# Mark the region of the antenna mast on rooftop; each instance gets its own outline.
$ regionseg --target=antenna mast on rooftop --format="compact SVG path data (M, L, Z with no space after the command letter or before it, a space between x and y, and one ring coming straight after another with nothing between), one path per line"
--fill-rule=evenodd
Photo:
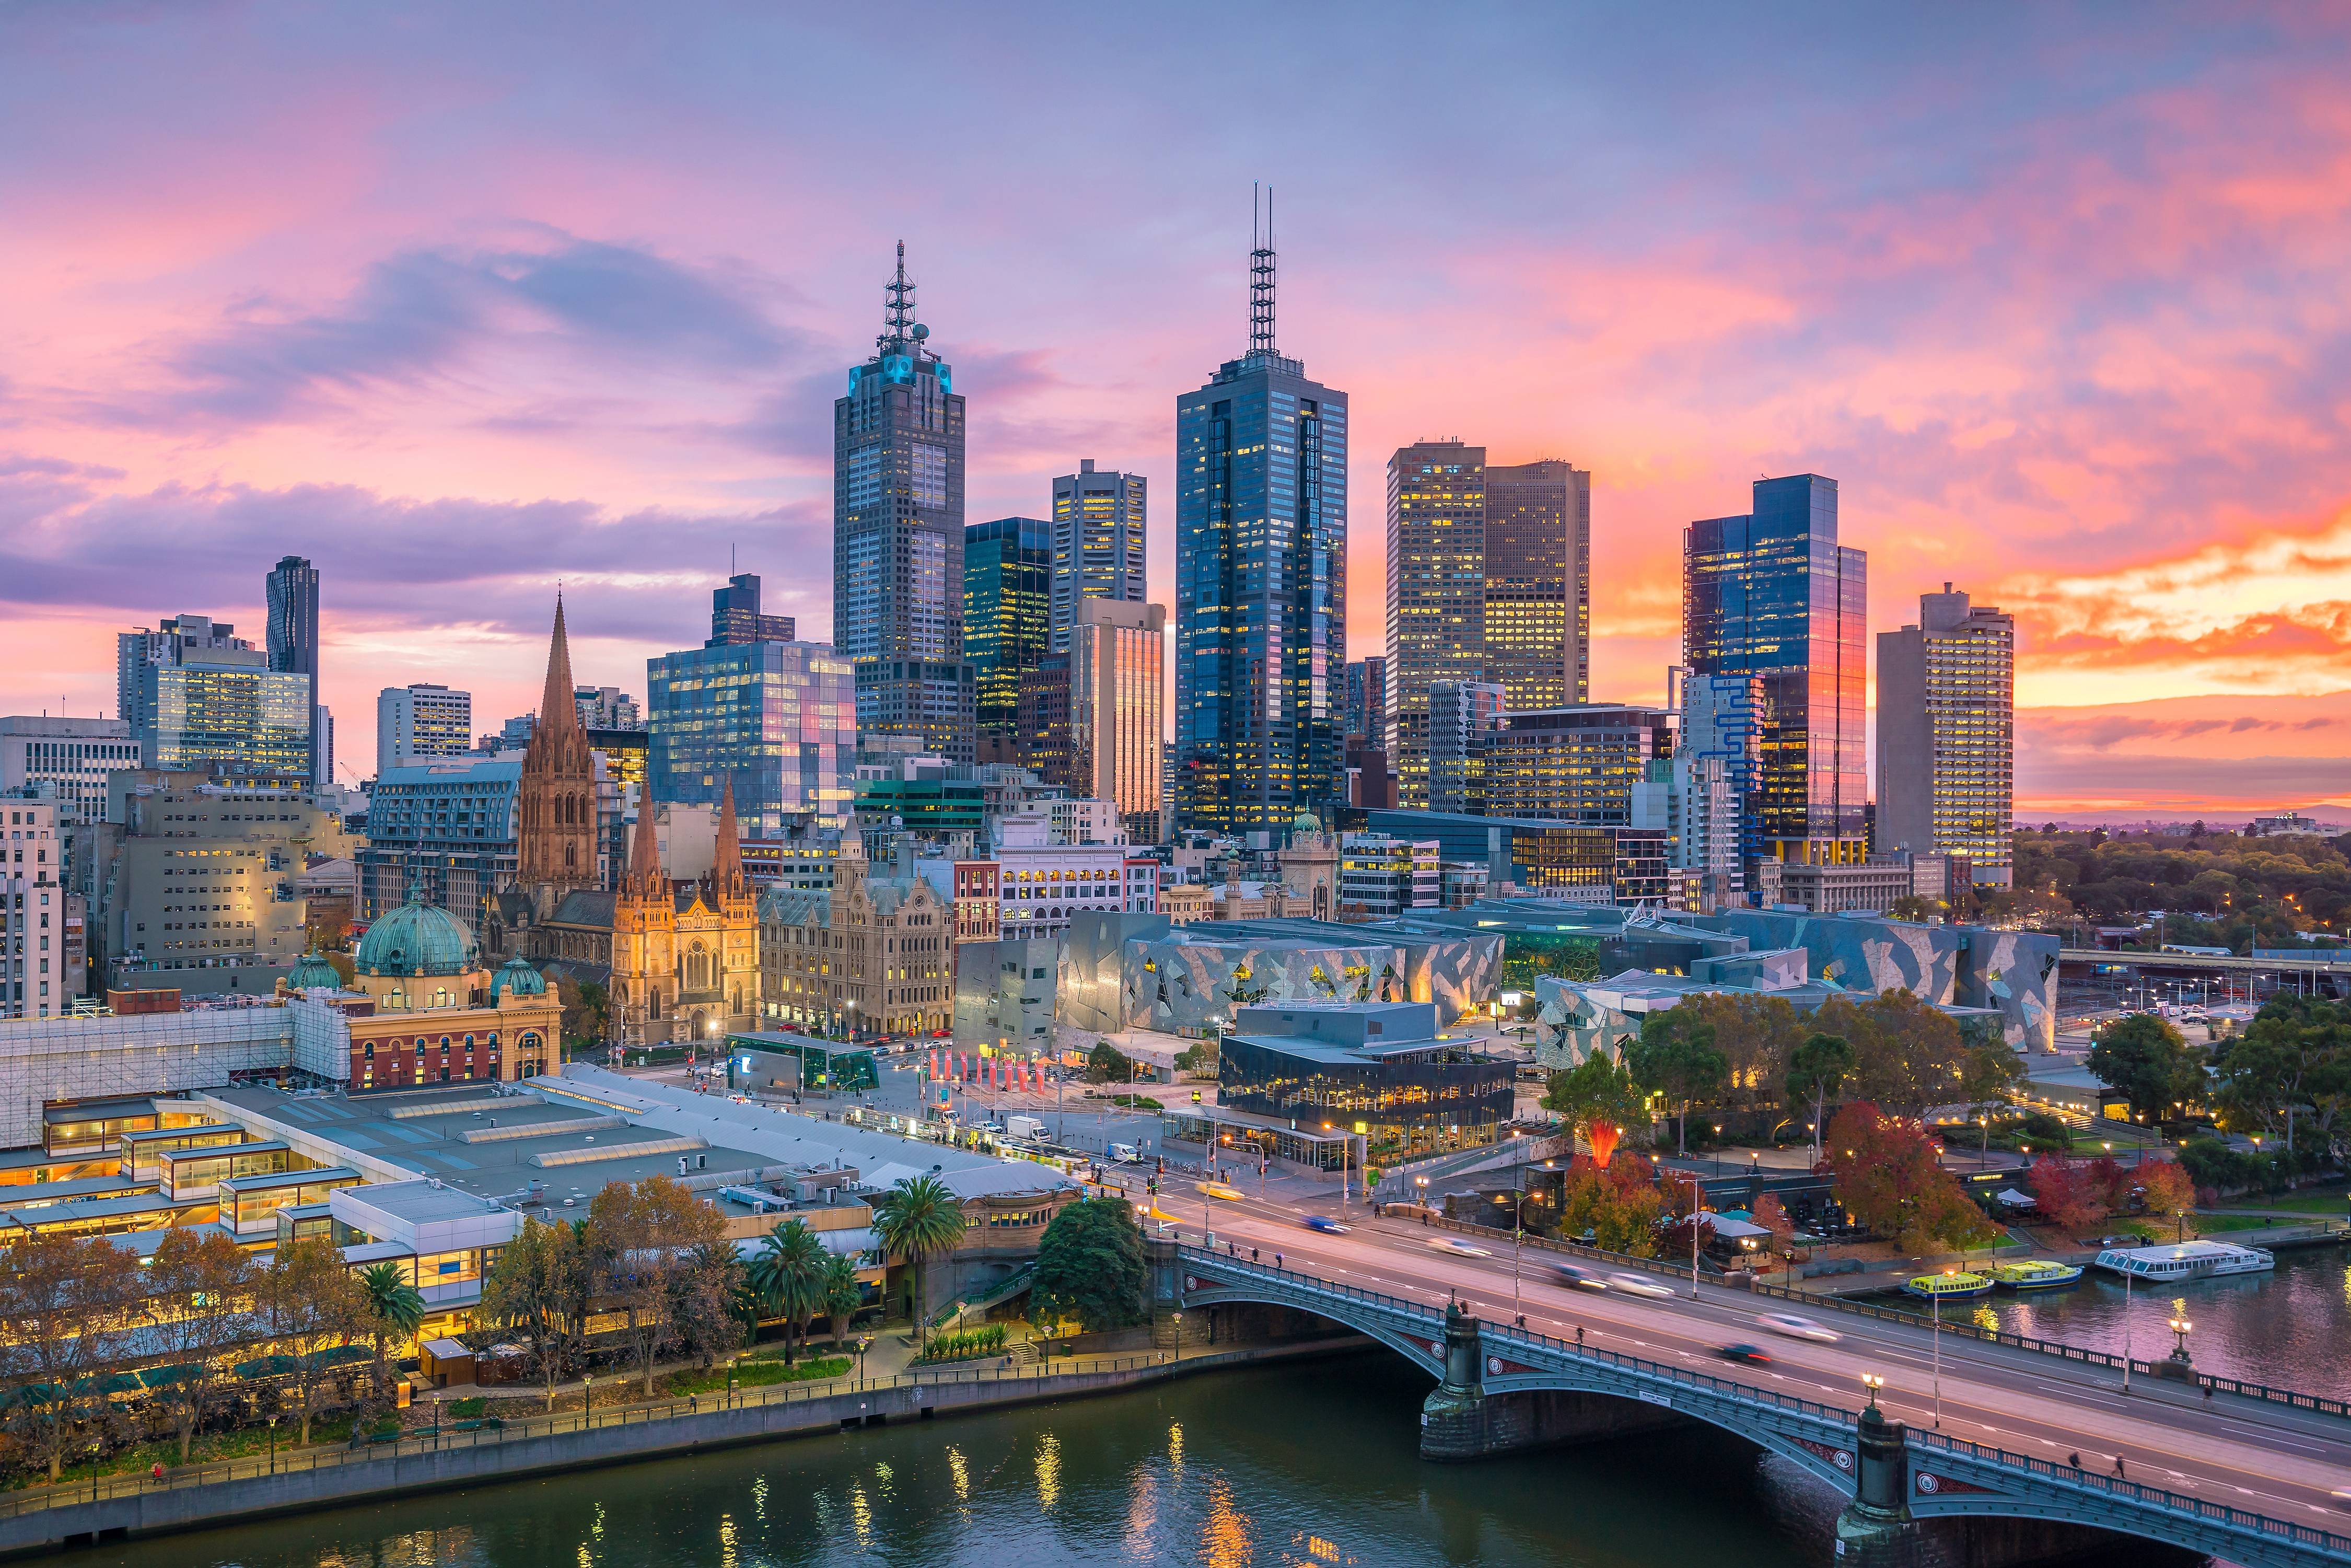
M915 285L907 277L904 266L904 245L902 239L896 246L896 270L893 280L885 286L885 322L887 329L879 341L885 343L903 343L910 339L914 322L914 299Z
M1259 186L1253 182L1252 238L1250 302L1251 322L1250 349L1252 354L1276 356L1275 331L1276 263L1273 233L1272 199L1270 188L1263 191L1262 226L1260 230L1259 205Z

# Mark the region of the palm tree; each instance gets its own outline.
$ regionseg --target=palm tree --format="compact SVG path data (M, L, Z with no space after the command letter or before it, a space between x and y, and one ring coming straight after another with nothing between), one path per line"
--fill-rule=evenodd
M901 1182L879 1200L872 1227L887 1252L904 1253L914 1273L914 1312L922 1347L927 1350L927 1325L923 1317L922 1266L927 1256L949 1250L962 1239L967 1225L957 1198L937 1176L926 1175Z
M762 1241L749 1269L751 1282L764 1301L786 1320L786 1364L791 1364L795 1335L823 1308L823 1280L830 1255L820 1239L799 1218L777 1225Z
M375 1355L374 1388L379 1398L384 1395L387 1380L387 1340L392 1333L407 1339L420 1329L426 1312L426 1302L399 1264L386 1260L364 1270L359 1275L363 1309L373 1337Z
M824 1310L836 1349L842 1342L843 1332L863 1303L863 1283L859 1280L855 1260L836 1254L829 1260L822 1281Z

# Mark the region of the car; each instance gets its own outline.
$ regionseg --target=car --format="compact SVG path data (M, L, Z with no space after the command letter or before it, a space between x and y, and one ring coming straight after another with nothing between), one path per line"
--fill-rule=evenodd
M1605 1291L1608 1288L1606 1281L1588 1270L1570 1263L1562 1262L1553 1264L1553 1271L1560 1282L1574 1288L1596 1291Z
M1197 1190L1207 1197L1228 1202L1238 1202L1243 1200L1245 1195L1238 1189L1225 1184L1215 1182L1203 1182L1198 1185Z
M1459 1256L1483 1258L1492 1256L1488 1249L1476 1247L1453 1237L1437 1237L1430 1239L1428 1244L1432 1249Z
M1611 1289L1631 1295L1652 1298L1667 1298L1673 1294L1671 1288L1658 1281L1642 1275L1620 1272L1609 1275L1607 1282Z
M1328 1217L1318 1215L1310 1215L1303 1218L1302 1222L1305 1228L1326 1234L1338 1235L1348 1234L1350 1228Z
M1758 1315L1757 1323L1770 1332L1790 1337L1824 1343L1838 1343L1843 1336L1815 1320L1797 1314L1782 1312L1765 1312Z
M1752 1343L1739 1343L1718 1347L1714 1353L1719 1358L1742 1364L1758 1365L1770 1365L1773 1359L1768 1352Z

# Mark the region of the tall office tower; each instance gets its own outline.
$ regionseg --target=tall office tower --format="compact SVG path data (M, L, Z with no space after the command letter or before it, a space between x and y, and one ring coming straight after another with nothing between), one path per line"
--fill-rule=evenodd
M1546 711L1583 702L1588 695L1590 474L1557 459L1510 466L1489 466L1485 448L1447 440L1416 443L1393 455L1388 472L1388 652L1390 685L1388 737L1407 806L1428 801L1429 685L1442 679L1498 685L1510 712Z
M1176 743L1180 780L1179 826L1285 835L1301 810L1324 810L1342 800L1346 532L1346 395L1306 379L1301 361L1280 356L1275 343L1275 257L1270 225L1252 254L1251 343L1244 357L1222 364L1207 384L1177 399Z
M471 693L434 684L419 683L400 688L383 688L379 695L377 709L377 771L379 776L414 758L460 756L472 748Z
M1134 602L1145 601L1145 554L1146 479L1141 475L1097 472L1092 459L1086 459L1076 475L1058 476L1053 481L1051 530L1051 625L1050 652L1068 651L1081 600L1089 598Z
M978 734L1008 741L1018 734L1017 711L1020 677L1034 667L1049 650L1053 559L1053 525L1046 520L1014 517L970 525L966 529L963 580L965 651L977 674L976 717Z
M207 615L185 613L161 621L158 632L142 628L118 634L118 716L131 724L133 735L153 727L156 715L141 706L151 669L193 664L215 668L268 669L267 655L246 639L235 637L231 623L214 622Z
M765 641L796 642L796 618L764 614L761 611L761 579L754 573L732 575L726 587L714 591L711 634L705 646L739 646Z
M1505 691L1499 684L1449 679L1432 680L1427 691L1426 775L1428 809L1442 811L1483 813L1490 797L1487 778L1489 753L1506 719Z
M763 641L673 653L649 659L643 798L664 803L718 804L729 779L746 836L778 840L800 823L839 827L850 820L856 757L856 694L852 665L823 643ZM624 781L636 762L616 747L604 753Z
M1668 826L1665 821L1643 822L1635 814L1635 788L1649 777L1649 763L1668 755L1673 744L1670 716L1661 709L1635 705L1581 705L1571 707L1507 715L1484 740L1484 810L1492 816L1525 820L1554 820L1596 826Z
M1737 902L1749 884L1748 875L1763 853L1759 811L1764 683L1761 676L1741 674L1697 676L1679 667L1668 670L1668 708L1680 714L1680 725L1672 759L1677 819L1675 867L1701 874L1701 897L1717 908Z
M1017 695L1016 742L1018 760L1047 784L1063 786L1069 783L1071 762L1071 653L1044 654L1033 668L1021 674Z
M1347 664L1343 726L1345 737L1351 744L1361 743L1379 749L1384 729L1386 707L1386 661L1384 655L1374 654Z
M2013 781L2013 619L1993 607L1976 607L1947 581L1941 593L1921 594L1919 622L1878 634L1876 835L1879 848L1967 858L1975 884L2005 887L2013 883L2011 840Z
M266 578L267 610L266 645L269 669L310 676L312 711L310 734L312 750L310 773L314 785L331 783L331 770L324 759L324 727L319 717L319 572L308 559L291 555L282 558Z
M848 394L835 402L834 580L835 647L856 665L859 736L909 735L952 762L975 759L976 674L963 649L965 398L953 392L951 367L926 348L930 329L914 320L914 286L905 274L902 241L895 277L885 287L885 324L874 357L849 371Z
M1686 528L1683 660L1694 675L1751 674L1762 677L1758 829L1763 855L1779 861L1831 864L1861 863L1867 856L1865 552L1837 544L1838 493L1835 480L1810 474L1756 481L1750 515L1695 521Z
M333 785L335 765L335 723L330 708L323 705L314 705L316 747L318 770L313 782L320 788Z
M1589 702L1591 474L1562 460L1548 459L1524 465L1487 466L1485 473L1484 630L1487 647L1487 680L1503 685L1510 712L1562 707Z
M1384 737L1407 809L1429 806L1429 690L1433 682L1483 682L1486 664L1484 611L1485 449L1449 439L1418 443L1397 450L1389 460L1387 477L1386 662L1390 681Z
M1077 796L1113 801L1132 843L1155 843L1160 840L1162 705L1165 611L1162 605L1088 597L1080 603L1070 651L1071 785Z

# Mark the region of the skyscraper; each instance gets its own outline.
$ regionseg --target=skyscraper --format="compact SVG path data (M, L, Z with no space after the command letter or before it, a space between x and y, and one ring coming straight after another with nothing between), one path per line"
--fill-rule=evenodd
M1115 804L1130 842L1160 842L1162 701L1165 611L1162 605L1088 597L1080 602L1070 652L1071 784L1078 796L1109 800Z
M1698 875L1701 910L1708 913L1739 900L1748 887L1747 876L1764 852L1758 813L1761 750L1762 677L1751 674L1692 675L1687 669L1670 668L1668 706L1680 712L1680 727L1672 759L1676 822L1675 867Z
M1141 475L1097 472L1093 460L1086 459L1078 473L1053 480L1051 530L1051 652L1067 652L1081 598L1139 602L1145 601L1146 479Z
M1343 714L1344 735L1351 743L1362 742L1381 748L1386 709L1386 661L1384 655L1375 654L1347 663Z
M726 587L714 591L711 634L705 646L737 646L764 641L796 642L795 618L764 614L761 610L761 580L757 574L737 574L729 578Z
M646 799L665 803L716 804L731 781L746 832L758 839L778 839L803 821L839 827L849 816L856 756L855 689L852 666L823 643L761 641L743 644L706 646L648 659Z
M120 700L146 767L162 768L202 768L216 764L237 770L308 780L314 779L312 685L308 674L269 669L266 654L234 634L232 626L203 615L184 614L162 621L160 632L141 629L118 635L118 682Z
M1838 486L1834 479L1809 474L1755 482L1752 514L1693 522L1686 528L1683 660L1694 675L1753 674L1762 679L1757 822L1763 854L1782 861L1834 864L1858 863L1866 858L1866 570L1865 551L1838 545Z
M310 677L311 708L311 776L314 785L331 783L330 769L327 765L323 726L319 717L319 572L308 559L291 555L282 558L266 578L267 610L266 647L270 670L302 674Z
M1009 742L1018 735L1017 712L1020 679L1049 652L1050 592L1053 572L1053 527L1048 520L1013 517L970 525L966 528L963 584L966 652L977 674L976 712L978 733Z
M1251 339L1248 353L1221 366L1207 384L1178 398L1176 415L1176 755L1179 824L1222 831L1286 833L1301 809L1325 809L1341 800L1345 604L1347 396L1305 378L1302 361L1280 355L1275 341L1275 257L1270 224L1252 254Z
M975 672L965 657L963 627L965 452L965 399L953 392L951 367L926 348L930 328L914 320L914 285L906 276L902 241L895 277L885 287L885 322L874 356L849 371L847 394L835 402L835 648L855 664L859 733L918 737L926 747L956 762L974 760L976 723Z
M417 683L402 688L383 688L379 695L377 711L377 771L379 776L414 758L461 756L473 747L471 694L435 684Z
M1966 858L1975 884L2006 887L2013 883L2011 841L2013 782L2013 619L1993 607L1975 607L1947 582L1942 592L1921 594L1919 622L1878 634L1876 840L1878 848Z
M1450 439L1416 443L1393 454L1388 472L1388 735L1406 805L1428 804L1428 686L1438 680L1500 685L1509 712L1545 711L1581 704L1588 697L1590 475L1559 460L1489 467L1485 448Z

